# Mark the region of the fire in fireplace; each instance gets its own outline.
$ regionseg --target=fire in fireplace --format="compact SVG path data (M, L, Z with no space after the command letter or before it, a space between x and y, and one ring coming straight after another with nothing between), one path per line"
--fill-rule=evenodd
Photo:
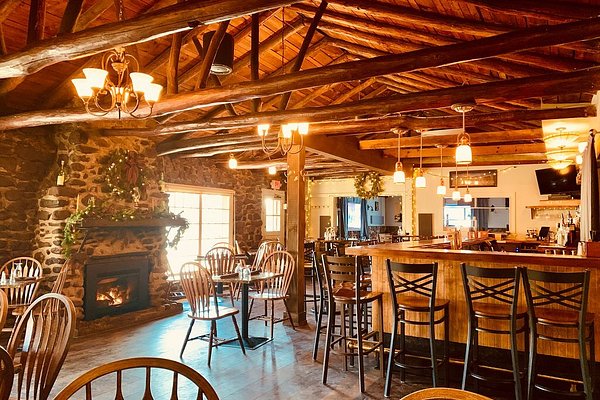
M117 255L92 257L86 262L85 271L84 288L85 292L84 299L84 318L89 321L103 316L120 314L148 307L148 284L150 265L148 253L127 253Z

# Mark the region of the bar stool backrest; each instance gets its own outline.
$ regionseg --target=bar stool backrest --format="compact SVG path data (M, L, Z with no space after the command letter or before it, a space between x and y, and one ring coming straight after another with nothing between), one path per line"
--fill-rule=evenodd
M359 281L361 276L357 273L358 267L356 258L351 256L330 256L323 253L322 259L328 296L332 296L335 290L341 287L344 287L351 290L355 289L357 299L359 295L360 285Z
M316 275L317 283L318 287L322 290L325 289L326 291L325 273L323 265L323 258L324 252L317 251L313 251L312 260L313 268Z
M550 272L527 269L523 269L525 290L527 302L532 322L536 322L536 309L541 307L574 312L578 312L579 327L584 326L587 311L590 277L590 270L586 270L582 272Z
M520 278L520 268L484 268L461 263L461 271L467 304L470 315L473 315L473 302L497 303L495 304L503 303L511 306L512 315L516 315L519 294Z
M198 316L202 314L209 314L211 309L214 309L217 314L219 313L216 293L212 279L211 273L208 269L203 267L198 262L187 262L182 265L180 273L180 282L189 304L192 315Z
M235 254L230 248L226 247L214 247L206 253L204 260L205 260L205 265L212 275L228 274L233 272L235 267Z
M397 295L402 295L423 296L429 299L429 306L432 316L435 303L438 264L436 262L419 264L411 263L402 263L392 262L390 259L386 260L387 266L388 279L394 307L394 311L398 309L398 302Z

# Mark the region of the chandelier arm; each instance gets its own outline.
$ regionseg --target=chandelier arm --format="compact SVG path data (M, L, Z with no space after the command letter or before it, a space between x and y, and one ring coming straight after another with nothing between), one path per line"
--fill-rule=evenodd
M273 156L277 153L280 152L280 144L278 139L277 145L273 148L269 148L269 147L266 143L265 139L266 135L262 135L261 138L262 149L265 154L269 157Z
M298 135L300 136L300 144L296 146L298 146L298 150L297 151L293 151L291 150L294 146L293 139L292 137L290 148L287 153L288 154L299 154L302 150L304 147L304 142L303 137L302 135Z

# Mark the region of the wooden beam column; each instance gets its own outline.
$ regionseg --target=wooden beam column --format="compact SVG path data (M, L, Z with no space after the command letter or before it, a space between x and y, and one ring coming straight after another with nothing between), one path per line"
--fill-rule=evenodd
M305 182L304 177L305 149L295 145L287 155L288 172L287 183L287 215L286 246L288 251L293 255L296 262L296 269L289 290L288 307L291 314L292 318L297 325L306 325L306 313L304 299L305 292L304 269L304 250L305 228Z

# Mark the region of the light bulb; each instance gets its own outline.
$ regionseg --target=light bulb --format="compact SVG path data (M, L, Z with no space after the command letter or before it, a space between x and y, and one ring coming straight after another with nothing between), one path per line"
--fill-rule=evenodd
M233 155L232 153L228 161L228 165L230 169L236 169L238 165L238 162Z
M461 143L456 149L455 157L456 161L456 164L461 165L467 165L472 163L472 151L470 145L467 143L461 142Z
M83 68L83 72L88 82L90 87L99 89L104 87L104 84L108 75L108 71L102 69L94 68Z
M461 199L461 195L460 191L456 190L452 192L452 199L455 201L459 201Z
M405 183L405 179L406 180L404 171L400 170L398 172L398 170L394 172L393 177L393 182L396 183Z
M424 176L423 177L422 172L420 172L420 175L416 177L415 183L415 187L418 188L425 188L426 186L426 180Z
M292 137L293 131L292 124L285 124L281 125L281 134L284 139L291 139Z
M260 137L265 136L267 135L270 128L270 125L268 124L260 124L257 126L257 130L258 134Z
M447 191L446 186L442 184L444 183L442 181L441 184L437 186L437 190L436 191L438 195L446 195Z
M275 175L277 172L277 168L274 166L269 166L268 169L268 174L271 175Z
M468 192L467 192L464 197L464 201L468 203L472 202L472 195Z

